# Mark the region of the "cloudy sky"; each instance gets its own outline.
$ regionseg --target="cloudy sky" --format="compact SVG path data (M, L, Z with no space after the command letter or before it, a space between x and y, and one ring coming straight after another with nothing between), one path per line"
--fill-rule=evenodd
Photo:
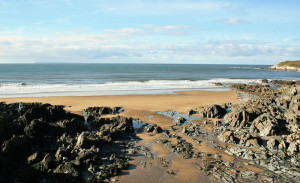
M183 63L228 64L274 64L280 61L300 59L300 0L254 0L248 1L232 0L228 1L188 0L21 0L0 0L0 63L65 62L100 63Z

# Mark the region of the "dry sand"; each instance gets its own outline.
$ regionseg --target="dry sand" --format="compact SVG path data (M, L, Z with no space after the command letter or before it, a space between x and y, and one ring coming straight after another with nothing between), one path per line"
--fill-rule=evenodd
M167 117L157 114L157 112L162 111L174 110L181 113L185 113L194 108L205 105L213 104L236 103L240 102L238 99L238 94L232 91L213 92L209 91L184 91L176 94L160 95L137 95L115 96L101 96L51 97L10 98L0 99L0 101L9 103L20 102L36 102L49 103L53 105L65 105L67 110L81 115L83 109L94 106L123 107L126 111L120 114L121 116L138 118L145 122L159 125L163 128L166 129L172 126L171 119ZM207 182L207 178L194 166L195 159L185 160L178 156L173 156L172 160L169 168L176 172L176 176L165 175L166 168L162 168L153 161L153 166L145 168L135 168L125 175L118 177L119 182L203 182ZM138 134L139 137L145 145L150 147L155 153L156 151L158 157L163 157L168 159L168 154L166 148L154 143L156 137L150 136L146 134ZM209 147L204 143L200 146L193 143L199 151L215 153L219 152ZM227 159L227 161L232 161L233 158L223 154L223 159ZM135 158L131 163L137 162L140 160ZM152 116L151 118L144 116Z

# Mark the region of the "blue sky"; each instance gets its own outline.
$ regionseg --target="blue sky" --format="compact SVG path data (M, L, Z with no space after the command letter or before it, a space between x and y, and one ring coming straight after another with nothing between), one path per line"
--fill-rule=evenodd
M0 63L67 62L100 63L184 63L227 64L275 64L280 61L300 59L300 0L263 0L240 1L234 0L229 1L173 0L73 0L0 0Z

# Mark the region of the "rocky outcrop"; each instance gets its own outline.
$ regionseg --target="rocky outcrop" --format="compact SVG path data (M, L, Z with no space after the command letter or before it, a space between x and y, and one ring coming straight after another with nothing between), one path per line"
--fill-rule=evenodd
M266 69L274 70L289 71L295 71L300 72L300 61L284 61L282 62L281 62L276 65L272 66Z
M234 135L232 131L226 131L222 133L218 136L219 140L223 142L235 144L237 140L237 139Z
M90 107L88 108L83 111L84 113L85 114L89 116L100 117L102 115L111 114L113 115L118 114L124 111L125 110L121 107L116 107L112 108L108 107Z
M134 131L131 118L119 117L107 118L101 122L96 121L92 129L94 131L88 131L87 127L84 123L84 117L67 112L63 108L63 106L54 106L47 104L34 103L10 104L0 103L0 142L1 146L0 157L0 162L2 166L0 168L0 174L5 176L0 178L0 181L7 182L15 181L28 182L38 182L42 181L49 182L84 182L83 178L84 172L89 172L89 180L100 182L112 176L116 176L120 171L128 166L127 158L124 155L126 145L120 146L113 144L116 142L125 144L125 140L130 139L129 135ZM102 108L101 114L105 113L106 108ZM116 154L112 157L108 157L112 154Z
M186 119L182 117L178 117L174 122L173 120L173 124L176 125L181 126L179 125L185 124L183 123L187 120Z
M272 136L281 134L283 126L284 126L282 123L275 118L269 114L268 113L264 113L254 120L250 127L250 132L255 133L259 133L260 136Z
M207 105L209 106L204 106L200 108L198 109L200 110L198 110L201 117L210 118L222 118L226 113L226 109L223 107L219 105Z

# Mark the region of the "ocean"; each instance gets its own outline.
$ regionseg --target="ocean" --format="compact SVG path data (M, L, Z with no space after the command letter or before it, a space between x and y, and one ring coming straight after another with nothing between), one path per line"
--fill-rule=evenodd
M261 69L269 66L265 65L227 65L173 64L0 64L0 98L15 97L34 97L57 96L89 96L112 95L152 94L167 94L185 90L204 90L215 91L228 90L228 85L236 83L261 83L262 79L300 80L300 72L295 72L277 71ZM221 82L224 86L214 86L215 82Z

